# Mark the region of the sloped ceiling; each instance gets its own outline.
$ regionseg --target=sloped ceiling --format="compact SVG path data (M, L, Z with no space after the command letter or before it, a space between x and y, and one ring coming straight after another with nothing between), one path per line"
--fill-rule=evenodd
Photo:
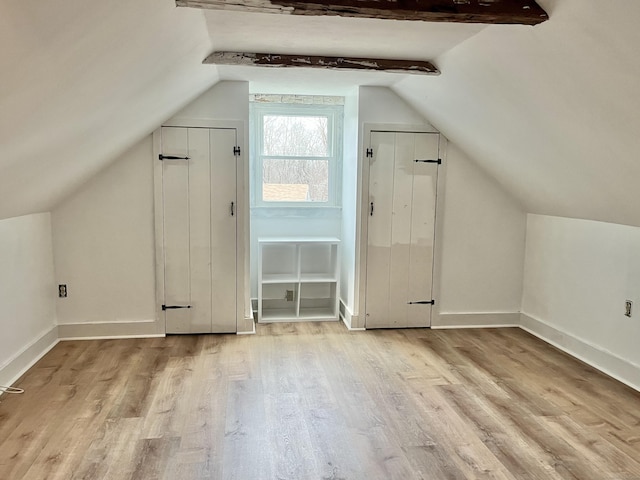
M540 0L540 4L550 13L550 20L533 28L488 27L468 41L441 56L436 62L443 74L428 81L407 77L391 87L402 97L421 111L449 138L463 149L525 205L529 212L597 220L640 226L640 92L640 30L636 22L640 17L640 3L635 0L604 2L597 0L559 0L555 2Z
M47 210L64 195L78 186L140 138L150 132L175 111L217 81L217 71L201 66L202 59L212 49L205 21L201 12L176 8L173 0L1 0L0 5L0 218Z
M640 162L635 158L640 148L640 96L635 89L640 75L640 31L635 24L640 15L638 0L539 0L551 19L537 27L496 25L492 26L390 21L333 17L298 17L176 8L172 0L3 0L0 8L0 218L46 210L172 114L221 79L245 80L263 91L289 89L308 93L365 85L388 85L473 158L532 212L640 225L640 208L635 187L640 181ZM214 50L251 51L433 60L443 73L438 78L395 74L299 71L201 65L202 60Z

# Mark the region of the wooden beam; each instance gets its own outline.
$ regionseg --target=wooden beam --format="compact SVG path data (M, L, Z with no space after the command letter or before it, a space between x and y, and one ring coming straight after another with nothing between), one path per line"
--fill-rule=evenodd
M430 62L426 61L400 60L360 58L293 55L287 55L263 53L215 52L202 61L206 64L258 66L283 68L290 67L298 67L349 70L363 70L430 75L439 75L440 71Z
M498 24L517 24L536 25L548 19L547 13L533 0L347 0L341 1L329 0L176 0L176 6L187 7L298 15L327 15L402 20Z

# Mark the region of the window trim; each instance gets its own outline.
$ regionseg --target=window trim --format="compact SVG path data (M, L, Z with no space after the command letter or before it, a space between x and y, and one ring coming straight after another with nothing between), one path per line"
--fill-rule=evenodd
M341 182L343 139L343 105L337 105L266 103L250 102L250 106L251 166L251 206L263 209L324 208L341 206ZM328 160L328 202L301 201L300 202L270 201L263 201L263 163L265 159L283 159L315 161L320 160ZM263 127L263 118L268 115L313 116L322 116L328 118L328 136L330 144L331 155L326 157L318 156L312 156L262 155Z

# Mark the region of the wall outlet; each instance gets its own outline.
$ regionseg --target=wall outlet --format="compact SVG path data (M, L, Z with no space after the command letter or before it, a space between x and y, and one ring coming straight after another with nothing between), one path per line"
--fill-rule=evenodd
M66 298L67 296L67 285L65 284L59 284L58 288L59 298Z
M625 303L625 316L630 317L632 316L632 304L633 302L629 300L626 300Z
M292 290L286 290L286 294L285 297L286 301L294 301L294 291Z

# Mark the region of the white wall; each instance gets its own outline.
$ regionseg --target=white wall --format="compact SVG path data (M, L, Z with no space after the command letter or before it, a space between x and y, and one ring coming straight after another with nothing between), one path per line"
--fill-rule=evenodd
M246 122L247 126L249 119L249 86L248 82L240 81L220 81L213 86L196 99L181 110L169 120L175 124L184 119L188 120L195 119L230 120Z
M479 314L478 323L511 323L519 319L513 315L520 311L524 257L526 222L526 215L521 205L473 162L456 145L448 143L446 159L446 175L444 192L442 246L439 310L442 318L434 320L434 324L464 324L472 319L451 314ZM509 317L491 319L484 314L497 314L510 313Z
M640 337L640 228L593 221L535 215L528 215L523 299L522 304L523 324L526 328L590 363L640 389L640 349L637 344ZM632 318L624 317L624 301L633 300L635 309Z
M57 298L57 313L61 337L121 334L146 334L161 333L155 322L155 278L153 200L152 143L151 136L146 136L135 146L52 211L54 255L56 270L56 284L67 284L68 298ZM119 323L116 331L106 324Z
M69 297L57 300L57 311L60 337L143 335L164 334L164 327L156 319L155 249L154 214L153 157L152 136L146 136L135 146L73 194L57 205L52 212L54 254L56 270L56 283L67 283ZM248 85L244 82L219 82L169 121L224 119L246 123L248 119ZM238 191L239 209L243 193Z
M48 212L0 220L0 309L0 385L9 385L28 367L57 341L55 304L54 300L57 290L54 279L54 270L51 234L51 220Z
M362 126L365 123L391 124L410 125L429 125L426 119L411 106L389 88L383 87L361 86L359 89L359 119ZM435 128L431 127L430 130L435 131Z
M526 215L522 205L453 144L449 144L440 173L438 200L438 220L436 236L436 269L434 273L434 289L437 298L432 323L433 327L514 324L519 322L525 243ZM437 131L420 114L388 88L376 87L360 87L360 126L373 123L400 126L420 126L427 131ZM358 287L360 294L351 326L362 326L365 320L355 316L364 301L364 285ZM359 261L362 266L366 260L363 253L367 239L361 237ZM365 147L364 131L360 131L360 156Z
M344 115L343 173L342 185L341 264L341 289L340 296L346 310L345 315L350 315L354 311L355 299L356 255L357 251L356 244L358 225L357 219L358 207L358 140L359 124L358 119L359 97L358 89L354 88L345 94Z

